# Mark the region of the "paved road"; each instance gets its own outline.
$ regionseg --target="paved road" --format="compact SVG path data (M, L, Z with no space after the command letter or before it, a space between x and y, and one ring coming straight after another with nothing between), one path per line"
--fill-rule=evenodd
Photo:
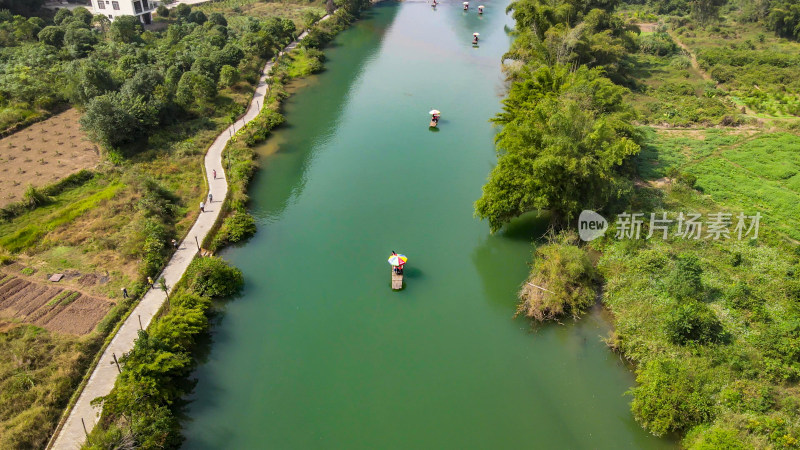
M117 358L132 349L140 327L140 320L143 327L147 328L166 299L164 291L159 288L152 288L144 296L120 329L102 355L98 364L51 447L60 450L70 450L79 449L85 441L86 432L92 432L101 412L99 408L93 408L90 403L95 398L107 395L114 386L118 373L114 358L115 354ZM163 276L170 290L179 280L198 251L196 242L202 242L219 215L223 200L226 196L228 188L222 163L222 153L230 137L230 133L241 128L243 124L255 118L264 106L264 98L267 91L267 75L272 66L272 62L268 62L264 69L253 97L243 118L224 130L211 145L206 154L204 163L209 187L214 201L206 205L205 212L200 214L187 236L183 241L159 277ZM294 48L307 34L303 33L280 54L282 54ZM217 179L211 176L216 169Z
M194 5L208 2L213 0L178 0L166 6L171 9L181 4Z

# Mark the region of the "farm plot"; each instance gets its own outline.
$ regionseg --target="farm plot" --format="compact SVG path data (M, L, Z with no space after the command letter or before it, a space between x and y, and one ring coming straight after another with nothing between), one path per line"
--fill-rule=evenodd
M13 276L0 273L0 318L12 318L19 321L30 323L57 332L76 335L84 335L90 333L111 308L114 303L85 295L81 292L63 288L41 284Z
M0 140L0 207L22 200L24 192L29 184L38 187L46 186L82 169L95 167L100 161L99 151L80 129L79 123L80 113L74 108L32 125Z

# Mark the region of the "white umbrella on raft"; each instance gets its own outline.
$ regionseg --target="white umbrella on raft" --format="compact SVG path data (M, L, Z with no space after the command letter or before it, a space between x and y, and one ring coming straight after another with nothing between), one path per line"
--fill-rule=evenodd
M483 9L484 7L484 5L479 5L478 7L479 9Z
M463 2L463 5L467 5L470 3L468 2Z
M434 115L438 115L442 113L438 110L434 109L430 111L429 112L428 114Z
M473 36L479 36L480 34L476 32L477 33L473 33Z

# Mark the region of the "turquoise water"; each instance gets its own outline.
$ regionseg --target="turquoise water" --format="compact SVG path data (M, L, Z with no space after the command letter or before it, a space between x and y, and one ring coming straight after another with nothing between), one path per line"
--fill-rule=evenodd
M599 340L609 331L597 312L578 322L532 329L528 321L513 318L518 287L525 277L532 249L530 240L543 234L544 224L528 219L493 237L485 224L473 217L473 205L494 162L493 126L487 121L498 111L505 87L499 63L510 42L505 4L487 2L484 17L461 11L460 2L442 4L435 10L423 2L378 5L367 18L339 36L328 52L327 71L311 79L286 104L287 122L261 150L266 155L250 192L260 231L244 246L227 250L222 255L244 271L247 283L242 296L225 304L213 332L210 354L197 370L198 384L185 422L186 448L565 448L666 448L673 444L648 436L632 419L624 392L633 384L633 376ZM405 290L392 292L386 259L392 249L409 255ZM438 132L428 131L428 109L443 111ZM472 32L482 33L479 48L471 46Z

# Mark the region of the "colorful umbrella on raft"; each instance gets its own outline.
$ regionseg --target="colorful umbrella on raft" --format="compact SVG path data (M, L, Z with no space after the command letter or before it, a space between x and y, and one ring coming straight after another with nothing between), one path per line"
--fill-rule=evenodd
M394 254L389 257L388 262L393 266L400 266L406 263L408 259L405 255L399 254Z

